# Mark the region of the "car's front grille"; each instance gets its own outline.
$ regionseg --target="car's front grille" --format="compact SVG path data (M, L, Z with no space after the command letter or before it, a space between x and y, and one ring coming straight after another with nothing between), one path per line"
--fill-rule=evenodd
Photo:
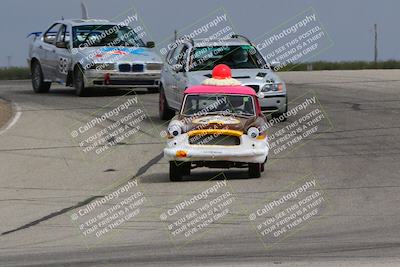
M164 64L156 63L147 63L146 66L147 70L161 70L163 65Z
M132 72L143 72L144 70L144 65L142 64L133 64L132 67Z
M122 72L131 72L131 65L129 64L120 64L119 67L119 71Z
M205 134L203 135L195 135L190 137L189 140L189 144L194 145L214 145L227 146L231 146L240 145L240 138L236 136L226 135Z
M252 90L253 88L256 93L259 91L260 86L258 85L245 85L252 88Z
M143 72L144 70L144 65L142 64L129 64L125 63L123 64L119 64L119 71L122 72Z

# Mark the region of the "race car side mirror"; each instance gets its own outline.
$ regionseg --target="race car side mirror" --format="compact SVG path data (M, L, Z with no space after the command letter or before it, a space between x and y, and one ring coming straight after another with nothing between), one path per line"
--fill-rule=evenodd
M146 47L149 48L154 48L155 46L155 42L151 41L149 41L146 43Z
M172 68L175 72L179 72L183 70L183 65L181 64L174 64L172 67Z
M68 43L66 42L61 42L63 41L59 42L56 42L56 47L58 48L67 49L68 47Z
M280 64L280 62L276 61L271 61L270 66L272 70L277 71Z

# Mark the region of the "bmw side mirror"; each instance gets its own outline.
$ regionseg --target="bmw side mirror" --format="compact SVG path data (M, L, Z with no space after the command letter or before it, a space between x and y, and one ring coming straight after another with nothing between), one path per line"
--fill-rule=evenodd
M183 65L181 64L174 64L172 67L172 68L175 72L179 72L183 70Z
M276 61L272 61L270 64L271 69L275 71L277 71L279 67L280 63L281 62Z
M66 42L56 42L56 47L58 48L67 49L68 47L68 43Z
M149 41L146 43L146 47L149 48L154 48L155 46L155 42L151 41Z

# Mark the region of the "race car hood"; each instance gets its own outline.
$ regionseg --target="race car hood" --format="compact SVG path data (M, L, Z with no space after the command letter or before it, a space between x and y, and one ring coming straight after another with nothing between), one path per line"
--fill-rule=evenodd
M237 131L246 132L249 127L256 121L257 117L240 117L236 116L212 115L186 117L182 115L177 115L176 120L183 124L184 131L187 132L195 130L218 129L234 130Z
M232 69L232 77L240 81L244 85L261 84L273 82L281 83L283 81L275 73L268 69ZM189 79L190 85L195 85L200 84L206 79L211 77L211 70L207 70L203 71L195 71L189 72Z
M119 63L123 62L134 63L136 62L141 63L151 62L152 63L162 63L161 59L158 55L153 49L145 47L91 47L80 49L76 56L78 61L82 62L107 63Z

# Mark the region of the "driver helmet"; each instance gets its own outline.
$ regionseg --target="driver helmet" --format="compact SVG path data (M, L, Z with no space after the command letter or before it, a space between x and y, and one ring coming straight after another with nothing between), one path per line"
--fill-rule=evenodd
M245 50L241 48L236 48L232 53L232 61L236 64L244 63L248 61L248 52Z

